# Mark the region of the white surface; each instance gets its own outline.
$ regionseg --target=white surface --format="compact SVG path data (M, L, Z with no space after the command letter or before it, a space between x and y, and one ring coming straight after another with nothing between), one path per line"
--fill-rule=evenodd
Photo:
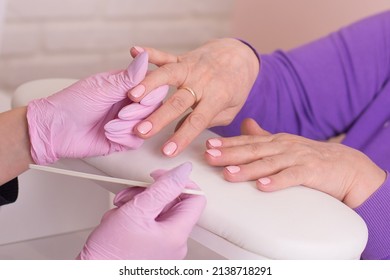
M67 260L73 259L77 256L84 244L93 228L79 231L57 235L41 238L20 242L4 245L0 245L0 260ZM200 260L204 259L211 260L220 260L225 258L209 250L197 242L189 239L188 246L188 252L185 259L190 260Z
M80 230L93 227L99 223L102 216L109 208L109 195L106 191L98 187L94 182L81 179L58 175L48 174L40 171L30 170L19 176L19 196L15 203L7 205L1 207L0 214L0 222L2 229L0 232L0 244L4 244L59 234Z
M216 136L209 132L205 132L181 155L172 159L168 159L160 154L160 146L168 137L169 131L164 131L154 138L145 142L141 149L113 154L106 157L86 159L87 163L101 170L108 175L136 180L147 180L151 171L162 167L168 169L186 161L193 162L192 180L199 184L206 195L208 201L207 206L197 225L243 249L265 258L278 259L343 259L358 258L366 243L367 231L364 223L356 213L337 200L323 193L302 187L296 187L273 193L264 193L257 190L253 182L235 183L228 183L222 178L220 169L211 167L205 164L203 160L204 143L207 139Z
M153 170L160 168L171 168L185 161L191 161L193 165L192 179L200 185L207 196L208 204L199 222L198 226L240 250L247 251L262 258L281 259L358 259L366 243L367 237L367 230L365 224L357 214L340 202L323 193L299 186L274 193L264 193L257 190L252 182L236 183L228 183L221 177L220 170L206 165L203 160L204 143L209 137L214 137L213 133L206 131L182 154L176 158L170 159L162 156L160 152L160 146L167 138L172 130L166 129L157 136L145 142L141 149L113 154L105 157L87 159L85 162L111 176L143 181L150 180L149 173ZM48 80L33 82L25 85L18 90L14 100L16 104L23 104L30 98L27 94L36 93L44 95L56 88L58 89L75 80Z
M83 172L64 169L51 166L45 166L34 164L30 164L29 167L31 169L48 172L51 173L64 175L96 181L113 183L130 186L144 187L148 187L152 182L148 182L138 181L126 179L118 178L107 176L88 173ZM201 195L205 194L201 190L186 189L186 188L181 192L186 194ZM113 194L117 194L119 192L110 190Z
M86 229L84 230L45 237L4 245L0 245L0 259L3 260L70 260L76 258L92 229Z
M90 181L45 173L31 170L26 172L19 177L19 195L18 199L15 203L1 207L0 212L0 223L2 228L0 231L0 244L5 244L38 238L91 228L98 224L103 214L110 206L108 193L97 186L94 182ZM11 95L5 92L0 91L0 112L11 109ZM0 256L7 256L6 252L0 246Z
M2 112L10 109L11 107L11 94L9 94L5 91L3 91L0 87L0 112Z

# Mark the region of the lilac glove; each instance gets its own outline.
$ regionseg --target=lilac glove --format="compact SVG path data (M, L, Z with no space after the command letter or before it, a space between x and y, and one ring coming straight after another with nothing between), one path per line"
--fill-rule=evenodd
M104 215L100 224L90 235L84 247L79 255L79 259L183 259L187 252L187 239L193 227L199 219L201 213L205 206L206 200L204 196L181 194L184 187L197 187L194 183L189 180L189 175L192 167L191 163L185 163L167 172L156 171L152 175L156 181L147 189L135 188L129 188L117 194L113 203L119 207L112 209Z
M134 139L135 137L138 141L142 141L133 134L133 129L139 122L147 117L158 108L159 108L163 100L166 97L169 87L166 85L159 87L152 91L149 95L145 97L138 103L132 103L119 111L118 115L118 119L113 120L109 122L105 125L106 137L113 142L120 144L127 147L133 147Z
M127 92L143 80L147 71L148 63L148 56L146 52L138 55L126 70L114 72L104 72L79 81L67 88L49 97L32 101L28 104L27 115L31 145L31 154L34 161L39 164L50 164L61 158L81 158L92 156L105 155L115 151L120 151L130 148L137 148L143 143L142 139L132 134L133 126L148 115L150 111L155 109L158 99L167 91L167 87L159 88L152 98L155 102L151 105L147 105L133 114L132 122L127 124L126 128L121 130L122 139L126 129L126 143L110 141L110 132L106 138L104 127L107 123L117 117L118 112L125 106L132 102L127 99ZM111 128L115 127L115 123Z

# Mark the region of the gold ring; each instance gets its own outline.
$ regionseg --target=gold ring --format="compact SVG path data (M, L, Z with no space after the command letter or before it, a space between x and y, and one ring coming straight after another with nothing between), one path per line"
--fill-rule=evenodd
M181 87L181 89L187 90L194 98L195 99L195 103L194 103L195 105L198 101L198 100L197 96L194 90L189 87Z

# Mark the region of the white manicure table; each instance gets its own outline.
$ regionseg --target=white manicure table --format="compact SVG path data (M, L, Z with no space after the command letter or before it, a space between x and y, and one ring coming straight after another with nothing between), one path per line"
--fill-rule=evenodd
M355 212L339 201L324 193L300 186L272 193L264 193L256 189L254 182L230 183L223 179L220 169L208 166L203 159L206 140L216 135L209 131L203 132L189 148L179 156L171 159L163 156L160 151L161 145L173 131L171 127L166 129L153 138L146 141L140 149L117 153L102 157L72 160L62 160L57 164L60 168L128 179L151 182L149 173L156 169L168 169L187 161L193 162L191 177L203 190L207 198L207 206L191 235L192 239L226 259L358 259L366 244L368 235L365 223ZM13 107L26 105L29 100L50 95L76 81L68 79L49 79L34 81L24 84L17 89L13 97ZM111 183L100 182L99 185L115 193L125 186Z

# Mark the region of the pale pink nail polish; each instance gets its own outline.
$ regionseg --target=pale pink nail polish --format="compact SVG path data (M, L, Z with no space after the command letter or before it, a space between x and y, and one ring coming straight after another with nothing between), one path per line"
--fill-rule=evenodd
M143 95L145 91L145 86L144 86L141 84L137 86L130 91L131 96L135 98L137 98Z
M208 149L206 152L210 155L214 157L218 157L222 155L221 151L217 149Z
M148 121L145 121L143 122L137 126L136 130L142 134L146 134L151 131L151 130L153 127L152 123Z
M142 47L136 46L132 47L139 53L141 53L145 51Z
M240 167L238 166L227 166L226 169L227 169L229 173L234 174L239 172L240 171Z
M208 144L213 147L221 147L222 145L222 141L216 138L213 138L208 140Z
M268 178L261 178L257 180L263 185L267 185L272 181Z
M172 155L177 149L177 144L173 142L169 142L169 143L165 145L163 149L163 153L168 156Z

